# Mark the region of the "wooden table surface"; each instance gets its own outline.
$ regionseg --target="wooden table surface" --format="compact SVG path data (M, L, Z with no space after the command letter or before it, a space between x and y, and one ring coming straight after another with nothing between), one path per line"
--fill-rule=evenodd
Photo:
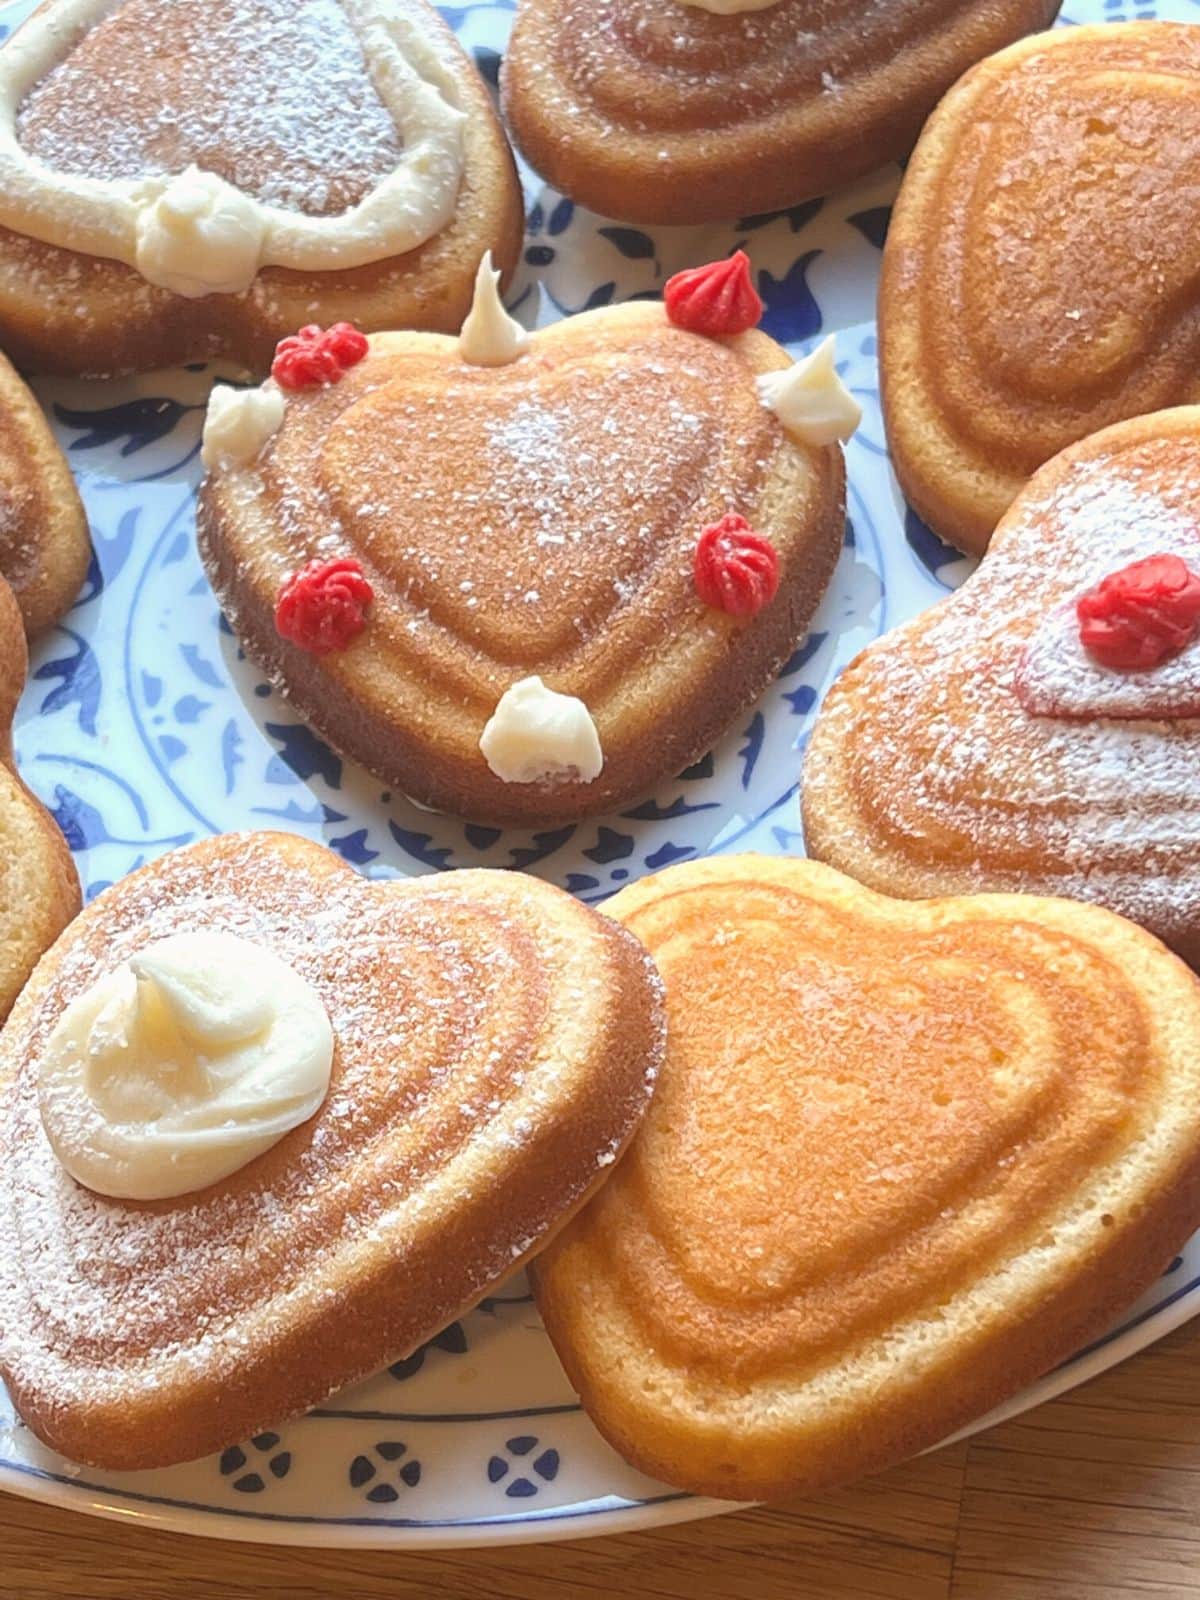
M277 1549L182 1538L72 1515L0 1495L0 1597L5 1600L491 1600L837 1600L1198 1600L1200 1590L1200 1332L1199 1321L1075 1392L967 1443L936 1453L847 1491L783 1509L760 1510L642 1535L490 1551L413 1555Z

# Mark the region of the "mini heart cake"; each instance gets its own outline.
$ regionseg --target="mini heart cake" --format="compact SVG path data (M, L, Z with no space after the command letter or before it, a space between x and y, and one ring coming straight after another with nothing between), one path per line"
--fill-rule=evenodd
M0 354L0 572L14 593L28 635L36 634L57 620L71 605L83 585L91 553L88 525L70 470L38 404L9 362Z
M688 766L762 692L802 635L836 563L844 532L844 471L840 446L860 414L834 369L831 341L799 364L752 326L761 310L742 254L668 283L666 307L642 303L591 311L529 335L505 314L487 262L461 339L397 332L364 339L351 328L309 328L281 345L271 382L254 391L215 390L208 412L199 548L229 621L249 653L333 746L425 805L482 820L546 825L621 806Z
M734 855L677 866L621 891L607 906L652 952L666 985L669 1046L656 1099L616 1176L534 1264L536 1299L556 1349L598 1428L638 1468L688 1491L746 1500L821 1491L885 1467L939 1441L1079 1349L1150 1285L1200 1220L1200 983L1144 931L1098 908L1052 899L997 895L919 903L890 901L811 861Z
M648 223L692 223L748 216L823 195L909 152L927 113L966 67L1033 29L1050 25L1061 0L898 0L863 7L840 0L520 0L501 79L506 117L527 160L554 186L603 214Z
M45 0L0 53L0 339L13 359L41 370L96 375L219 356L265 372L278 339L304 321L352 316L363 326L456 329L467 309L479 254L489 247L506 271L516 261L522 233L522 204L513 161L484 84L446 26L424 0Z
M1032 473L1063 448L1114 422L1200 398L1195 329L1200 302L1200 245L1191 198L1200 175L1200 32L1188 25L1152 22L1073 27L1019 43L975 68L947 96L927 125L906 172L885 245L880 296L880 371L890 454L905 496L936 533L968 553L982 553L999 519Z
M0 1023L7 1014L38 959L80 908L80 887L66 840L52 817L20 779L12 755L12 720L26 679L28 660L22 616L10 586L0 577ZM0 405L0 482L11 440L5 435L6 414Z
M884 892L915 896L1006 889L1094 900L1143 923L1195 965L1200 964L1200 505L1200 408L1182 408L1114 426L1069 449L1037 473L1003 519L979 569L954 596L868 647L835 682L819 715L805 760L802 793L808 852Z
M607 1175L645 1111L664 1047L660 984L634 937L561 891L523 875L473 870L407 881L368 882L324 848L295 835L224 835L164 856L94 899L40 965L0 1037L0 1366L19 1414L44 1442L76 1460L115 1469L168 1464L209 1452L288 1416L411 1351L523 1262Z

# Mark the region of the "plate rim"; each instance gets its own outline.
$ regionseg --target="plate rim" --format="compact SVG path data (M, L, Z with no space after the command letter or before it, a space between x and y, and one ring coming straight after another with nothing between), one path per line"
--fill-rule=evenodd
M67 1474L0 1458L0 1490L30 1501L90 1516L184 1536L282 1548L371 1549L426 1551L536 1544L649 1531L752 1509L761 1502L728 1501L670 1490L633 1503L570 1505L496 1517L431 1519L373 1517L323 1519L305 1515L207 1506L86 1481L83 1474ZM967 1440L1070 1392L1154 1344L1200 1314L1199 1275L1178 1288L1167 1299L1099 1339L994 1410L964 1426L924 1454Z

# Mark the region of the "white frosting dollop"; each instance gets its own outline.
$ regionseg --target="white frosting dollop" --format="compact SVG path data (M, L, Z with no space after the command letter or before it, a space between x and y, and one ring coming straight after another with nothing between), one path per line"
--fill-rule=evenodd
M507 313L500 298L499 290L500 272L493 268L490 249L484 253L477 271L472 305L460 331L459 352L463 360L470 364L491 367L508 364L518 358L528 347L529 335L525 328Z
M763 10L777 4L780 0L681 0L682 3L722 16Z
M269 380L261 386L243 389L218 384L211 390L203 428L201 454L203 464L209 471L245 465L255 460L282 424L287 398L276 384Z
M135 266L151 284L188 298L197 298L213 293L239 293L249 288L259 269L265 229L261 208L251 199L217 175L192 165L176 176L149 180L142 190L135 225Z
M91 985L68 1005L45 1043L38 1088L42 1121L56 1156L73 1178L98 1194L137 1200L162 1199L205 1188L241 1168L315 1113L329 1089L334 1035L322 1001L311 985L272 952L230 934L206 931L175 935L152 944Z
M480 749L493 773L507 783L531 783L554 778L576 778L583 783L593 781L603 769L603 756L596 726L583 700L549 689L538 676L530 676L511 686L500 699L480 738Z
M811 354L787 368L762 374L756 380L762 400L777 416L787 431L807 445L824 446L849 439L861 421L862 409L836 372L836 340L830 334Z

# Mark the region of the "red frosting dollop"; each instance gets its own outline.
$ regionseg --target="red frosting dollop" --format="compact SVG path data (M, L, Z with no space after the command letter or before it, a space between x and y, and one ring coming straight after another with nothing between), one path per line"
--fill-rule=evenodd
M1105 577L1076 602L1081 642L1089 654L1102 665L1119 671L1150 670L1182 652L1200 633L1200 577L1179 557L1170 553L1143 558Z
M368 339L349 322L338 322L325 329L315 324L302 327L297 334L286 337L278 343L270 373L280 388L296 391L337 383L347 370L361 361L368 354Z
M739 616L753 616L773 599L779 588L779 562L777 552L769 540L753 531L744 517L736 513L729 513L702 531L695 551L694 574L697 593L705 605Z
M366 611L373 599L373 591L358 560L348 557L329 560L315 559L287 579L280 590L275 609L275 625L279 635L318 657L345 649L366 626Z
M671 277L664 286L663 299L668 320L680 329L711 337L732 336L756 327L764 309L762 300L754 289L747 254L739 249L728 258L700 267L683 271Z

